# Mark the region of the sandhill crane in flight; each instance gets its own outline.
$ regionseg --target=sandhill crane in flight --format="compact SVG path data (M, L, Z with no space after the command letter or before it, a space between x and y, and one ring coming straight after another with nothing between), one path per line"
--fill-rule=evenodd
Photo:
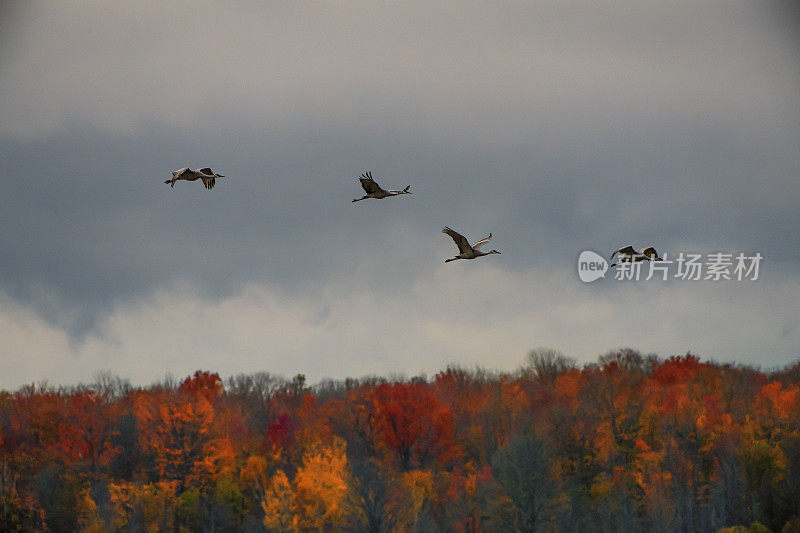
M474 259L483 256L493 254L500 254L501 252L494 250L487 252L480 251L480 247L491 241L492 236L491 232L486 238L482 239L471 246L465 237L448 227L444 227L442 232L450 236L454 241L458 248L460 253L453 258L444 260L448 262L460 259Z
M658 254L655 248L653 246L637 251L630 245L614 251L611 255L611 259L613 259L614 255L619 254L620 256L619 262L636 262L649 260L650 261L661 261L663 260ZM609 268L616 266L619 263L614 263L609 266Z
M184 166L184 168L172 172L173 176L172 179L165 180L164 182L174 187L176 181L180 180L193 181L201 179L205 187L210 190L214 187L216 178L225 177L224 175L215 174L210 168L204 168L196 171Z
M396 196L402 194L411 194L410 185L401 191L393 190L386 190L379 186L373 179L370 171L366 171L359 179L362 187L367 194L361 198L351 200L355 202L369 198L381 199L392 196Z

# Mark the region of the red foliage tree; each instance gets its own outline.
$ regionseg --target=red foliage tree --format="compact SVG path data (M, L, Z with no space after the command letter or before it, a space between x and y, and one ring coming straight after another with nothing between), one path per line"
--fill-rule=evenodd
M395 453L402 469L408 470L415 466L424 466L434 460L445 462L456 457L459 453L453 437L453 412L435 397L425 385L418 383L381 384L373 391L372 399L376 408L375 423L382 444Z
M194 375L185 379L180 385L179 390L194 397L198 396L202 396L209 402L214 402L221 394L223 390L222 381L219 374L206 371L197 370Z
M66 400L65 415L59 427L59 438L57 446L65 460L82 465L92 473L97 473L101 467L107 467L113 458L122 451L120 447L113 444L113 438L118 432L114 429L119 417L119 407L106 401L106 398L92 391L74 393Z

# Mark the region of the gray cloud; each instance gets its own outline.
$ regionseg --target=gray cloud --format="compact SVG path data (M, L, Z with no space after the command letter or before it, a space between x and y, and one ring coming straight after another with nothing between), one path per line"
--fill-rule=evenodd
M794 232L799 225L800 116L796 29L776 12L753 4L571 5L490 7L480 3L437 3L420 6L359 4L302 6L231 4L61 4L25 2L8 8L0 55L0 249L0 288L5 306L31 307L46 325L82 344L110 329L107 319L134 305L169 307L158 299L186 283L197 306L236 300L246 287L263 286L310 303L310 295L336 287L348 294L390 299L423 283L454 248L439 230L445 223L475 238L493 231L501 255L493 263L519 282L546 271L571 274L558 283L577 284L573 263L581 249L608 251L625 244L654 244L661 250L761 251L766 258L764 290L795 289L800 263ZM412 186L413 196L377 202L350 203L360 192L355 176L369 168L386 187ZM171 169L209 165L228 176L210 193L196 183L161 184ZM595 342L597 354L613 346L617 329ZM605 298L618 298L616 285L590 289ZM667 305L670 320L680 323L680 310ZM432 310L422 310L422 321L436 321Z
M98 369L108 369L144 385L170 372L180 377L200 368L211 368L224 375L261 370L287 375L304 372L310 380L396 372L433 374L449 364L477 365L508 371L520 365L528 348L553 344L583 362L594 361L599 353L624 345L667 356L691 351L707 358L748 362L767 367L781 366L796 357L800 331L785 311L794 304L800 285L796 278L777 276L771 282L599 282L588 286L575 281L576 275L542 269L513 273L497 263L471 264L459 262L432 266L426 275L401 291L353 290L352 280L345 276L322 287L291 291L266 283L252 283L222 298L209 300L187 285L170 286L143 302L122 304L101 320L102 335L89 334L79 343L20 305L5 305L0 331L10 357L0 358L0 387L10 388L44 379L59 383L88 382Z

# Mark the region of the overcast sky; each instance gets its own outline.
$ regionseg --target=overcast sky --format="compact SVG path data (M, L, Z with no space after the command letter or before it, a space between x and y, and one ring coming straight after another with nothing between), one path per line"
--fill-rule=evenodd
M329 3L215 2L41 2L28 0L0 5L0 389L43 380L65 384L86 382L105 369L144 385L171 373L180 377L202 367L226 375L242 372L305 373L311 381L375 373L432 374L452 363L513 371L532 347L551 346L584 363L623 345L666 356L692 351L704 358L777 367L800 358L800 37L798 12L775 2L554 2L533 6L523 2ZM719 282L600 280L586 285L577 277L577 256L587 248L605 255L627 243L674 255L681 251L763 254L759 280ZM500 255L443 264L457 252L444 224L476 240L491 232ZM356 177L367 169L384 188L413 187L411 196L351 203L363 194ZM198 182L163 185L173 169L209 167L226 176L209 192Z

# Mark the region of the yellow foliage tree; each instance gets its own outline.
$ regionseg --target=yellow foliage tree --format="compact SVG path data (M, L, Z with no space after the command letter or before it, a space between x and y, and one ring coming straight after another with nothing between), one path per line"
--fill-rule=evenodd
M240 482L243 487L247 487L250 491L252 496L262 501L267 488L269 485L269 480L267 470L268 463L266 458L262 456L253 455L248 457L244 466L240 472Z
M151 533L173 529L174 525L173 521L176 490L178 483L174 481L143 484L122 482L109 484L110 521L108 525L110 530L126 530L131 528Z
M406 502L405 500L406 515L403 520L402 529L418 529L418 524L425 501L433 499L435 495L434 476L432 472L428 470L413 470L403 474L401 480L401 484L405 490Z
M76 510L78 514L78 525L81 531L88 533L100 533L104 530L102 520L99 515L98 508L95 502L91 497L89 486L82 488L78 496L76 504Z
M296 490L297 520L300 528L311 528L318 529L335 527L341 525L343 516L343 501L348 488L347 480L348 476L346 450L346 442L339 438L334 438L331 446L312 446L303 459L303 464L296 474L294 482Z
M261 505L265 515L263 522L266 528L284 531L296 529L296 522L294 508L294 504L295 496L294 491L286 475L282 470L278 470L272 477Z

